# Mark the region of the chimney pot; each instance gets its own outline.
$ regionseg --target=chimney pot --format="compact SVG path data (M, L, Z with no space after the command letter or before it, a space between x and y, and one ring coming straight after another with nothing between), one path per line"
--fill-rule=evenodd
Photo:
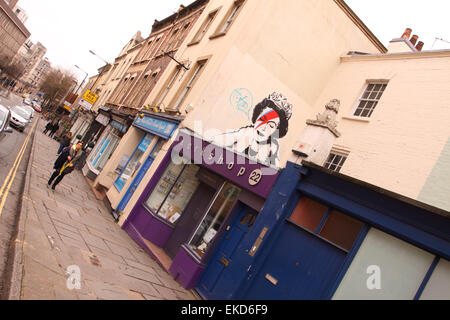
M410 40L410 42L413 44L411 45L416 45L416 43L419 37L417 35L413 35Z
M415 48L419 51L422 51L424 44L424 42L420 41L419 41Z
M401 38L404 38L409 40L410 36L411 38L412 29L410 28L406 28L406 29Z

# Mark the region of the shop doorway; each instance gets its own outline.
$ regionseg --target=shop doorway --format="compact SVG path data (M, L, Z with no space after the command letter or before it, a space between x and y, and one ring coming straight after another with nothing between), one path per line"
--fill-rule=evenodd
M174 231L164 246L165 251L170 258L174 259L178 252L182 244L189 240L189 236L193 233L191 232L200 221L207 210L208 206L214 197L216 192L216 190L204 183L200 183L198 187L177 223Z
M252 260L248 253L248 248L245 247L244 239L253 226L257 218L258 212L245 205L240 203L235 216L232 221L222 239L199 281L197 288L198 293L206 299L219 300L230 299L236 291L246 274L246 271L250 265Z
M332 208L308 198L302 197L289 218L283 221L279 235L271 246L270 253L251 282L249 289L239 299L270 300L325 300L330 298L335 284L347 258L359 235L364 233L364 223Z

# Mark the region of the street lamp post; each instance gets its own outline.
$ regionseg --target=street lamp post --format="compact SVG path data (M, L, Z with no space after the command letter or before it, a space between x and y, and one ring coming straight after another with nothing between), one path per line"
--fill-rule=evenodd
M91 141L98 132L99 132L101 124L99 122L93 121L90 126L87 132L83 138L82 141L86 144ZM89 50L90 53L95 56L101 60L105 63L97 77L96 81L91 86L90 90L91 92L100 80L105 71L111 64L99 56L94 52L91 50ZM89 154L85 154L83 158L84 159L80 159L79 163L83 166L85 162L88 155Z
M91 50L89 50L90 53L98 58L104 62L105 62L105 66L102 69L96 80L91 87L90 91L91 90L92 92L92 90L95 86L103 74L106 68L106 67L110 65L111 64L99 56L94 52Z
M88 77L88 73L76 65L74 65L74 66L86 74L85 77L75 93L77 93L80 89L84 83L87 77Z

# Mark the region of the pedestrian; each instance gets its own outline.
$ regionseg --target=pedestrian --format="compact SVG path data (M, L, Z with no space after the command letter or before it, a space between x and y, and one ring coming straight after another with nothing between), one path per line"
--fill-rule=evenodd
M70 132L69 132L63 136L60 141L60 146L58 150L57 155L61 154L62 150L65 148L70 146L72 137L72 133Z
M54 125L53 125L49 135L49 137L53 138L53 137L56 132L57 131L58 131L60 127L59 126L59 122L57 119Z
M63 149L60 155L54 163L54 167L55 171L48 181L48 187L52 185L51 189L54 191L56 186L63 180L64 176L73 172L76 163L80 158L83 152L82 149L83 145L82 142L78 142L78 143L71 147L67 147ZM53 180L54 181L53 186L52 184Z
M46 126L44 131L43 132L44 134L48 134L46 133L52 130L51 129L53 128L53 121L49 121Z

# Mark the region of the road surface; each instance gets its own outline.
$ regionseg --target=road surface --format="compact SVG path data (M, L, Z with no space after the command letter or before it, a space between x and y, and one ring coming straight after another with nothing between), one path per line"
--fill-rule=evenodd
M0 142L0 300L7 291L3 284L8 282L9 270L10 263L9 258L11 245L15 238L16 234L16 230L21 203L21 198L29 156L31 149L31 136L30 132L34 123L29 124L23 133L22 133L13 128L13 132L6 135ZM12 95L8 99L0 96L0 104L8 108L12 106L22 104L22 98ZM39 114L35 113L35 121Z

